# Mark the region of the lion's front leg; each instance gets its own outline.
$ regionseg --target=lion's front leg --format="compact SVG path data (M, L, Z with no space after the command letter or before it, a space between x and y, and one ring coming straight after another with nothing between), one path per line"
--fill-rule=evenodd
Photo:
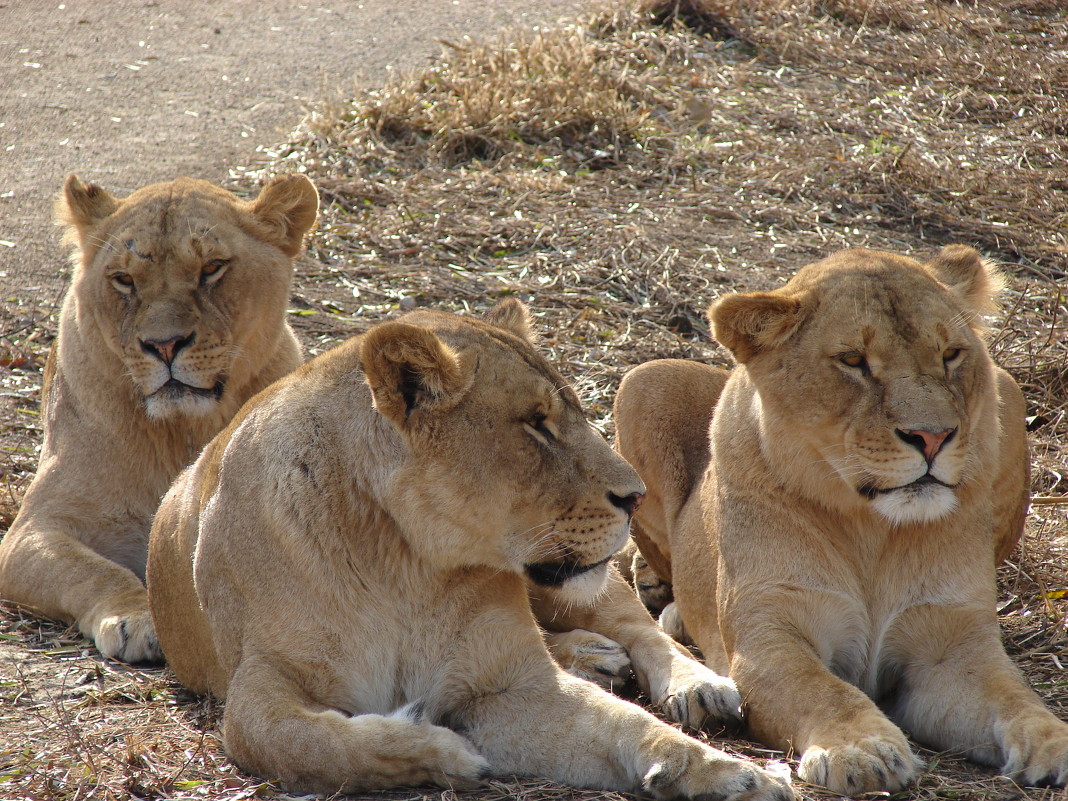
M75 622L82 633L91 638L101 654L130 663L159 662L162 656L150 616L146 589L139 577L130 570L97 553L80 541L67 526L32 516L18 520L0 544L0 596L49 618Z
M891 714L919 740L942 750L963 751L973 760L998 767L1004 773L1032 785L1064 786L1068 781L1068 724L1058 719L1027 684L1004 650L994 613L986 607L974 608L923 606L903 615L898 628L908 632L909 653L900 697Z
M799 775L806 781L845 795L902 789L916 778L920 764L903 733L862 690L834 674L828 665L837 660L846 663L856 658L864 638L849 635L863 630L865 611L835 592L819 592L810 588L798 591L783 587L764 595L734 590L719 612L730 657L730 672L744 698L748 726L754 738L799 755ZM818 621L834 621L833 627L820 627ZM684 616L694 613L690 607L683 607Z
M764 799L786 801L793 797L786 770L772 772L699 743L644 711L558 669L546 658L542 664L531 659L525 677L514 679L507 692L484 696L465 716L464 731L491 765L494 773L543 776L558 782L582 787L647 792L658 798Z
M529 586L529 592L535 616L543 627L552 631L586 630L620 645L630 657L631 666L642 688L669 718L691 728L737 724L741 717L741 698L732 680L716 673L695 660L690 654L659 629L625 580L613 569L609 574L606 590L591 604L586 606L560 601L551 588ZM558 659L566 670L569 664Z

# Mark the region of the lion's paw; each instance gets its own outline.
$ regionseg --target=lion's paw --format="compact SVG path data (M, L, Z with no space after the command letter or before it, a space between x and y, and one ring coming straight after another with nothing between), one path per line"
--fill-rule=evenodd
M693 641L689 636L684 625L676 602L672 602L665 607L658 618L658 624L662 631L677 642L683 645L693 645Z
M433 725L427 725L428 734L426 740L425 764L440 766L440 772L433 770L429 778L435 784L441 787L458 790L477 790L492 774L489 764L467 739L453 731L444 727Z
M701 729L710 725L729 726L738 724L742 717L742 698L733 680L718 674L698 662L678 659L673 667L673 674L667 690L667 695L661 703L661 709L668 718L690 729Z
M640 552L636 550L631 565L631 572L635 589L640 599L647 608L655 614L664 609L673 599L673 588L671 584L661 579L649 565Z
M1002 769L1003 773L1032 786L1052 786L1061 787L1068 784L1068 725L1057 719L1045 710L1041 710L1035 714L1014 721L1002 737L1002 744L1005 760Z
M682 798L695 799L714 799L718 801L791 801L796 798L790 785L789 769L781 763L769 764L768 769L762 769L753 763L732 757L710 748L702 747L703 753L695 755L685 748L675 748L670 756L654 765L644 776L643 788L658 799Z
M870 737L828 748L813 746L806 750L802 757L798 771L800 778L809 783L825 787L838 794L851 795L868 792L897 791L914 781L922 763L912 752L903 734L897 737Z
M104 655L130 664L159 663L163 661L163 655L154 628L150 612L146 610L125 615L105 617L99 624L93 638L97 649Z
M623 685L631 674L631 662L626 650L618 643L599 634L581 629L546 635L546 643L556 662L564 669L576 677L587 680L609 690Z

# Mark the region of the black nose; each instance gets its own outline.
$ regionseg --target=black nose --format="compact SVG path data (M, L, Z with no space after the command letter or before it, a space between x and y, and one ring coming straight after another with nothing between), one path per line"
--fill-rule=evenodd
M643 493L635 492L622 496L616 494L612 492L608 492L607 496L610 502L615 506L623 510L629 515L633 515L639 507L644 496Z
M144 352L159 359L169 366L173 361L179 351L193 342L195 334L191 334L187 336L178 336L165 340L141 340L141 347Z

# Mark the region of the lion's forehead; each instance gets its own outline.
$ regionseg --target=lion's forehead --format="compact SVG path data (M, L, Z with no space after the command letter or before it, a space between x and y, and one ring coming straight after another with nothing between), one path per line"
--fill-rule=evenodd
M835 345L871 352L878 350L890 353L920 349L945 347L953 339L970 339L972 335L966 315L949 302L945 294L934 288L910 282L902 286L885 281L864 281L829 287L819 300L816 335L822 339L835 339Z
M107 258L156 263L165 260L196 263L223 256L233 246L232 240L239 235L238 220L233 217L233 210L219 203L187 198L175 202L146 204L142 207L126 210L107 235L102 250Z

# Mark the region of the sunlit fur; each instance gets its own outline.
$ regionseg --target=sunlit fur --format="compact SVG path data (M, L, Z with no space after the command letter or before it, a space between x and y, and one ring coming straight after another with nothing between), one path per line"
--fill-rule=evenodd
M75 246L73 281L60 314L58 337L46 367L41 416L45 430L39 466L14 523L0 545L0 597L21 603L48 617L75 622L103 654L128 661L158 661L161 657L150 618L143 581L148 530L160 499L176 476L249 397L301 363L300 347L285 321L293 259L315 219L318 201L314 186L303 176L281 176L270 183L249 203L207 182L185 179L149 186L122 200L71 175L57 204L58 218L68 226L67 241Z
M697 742L644 711L560 670L550 658L538 624L576 640L628 652L653 703L673 704L672 718L699 725L705 719L687 708L710 710L719 722L737 718L740 699L733 685L672 648L606 561L625 538L629 514L645 486L586 420L573 390L530 344L526 307L508 300L483 319L420 311L378 326L310 362L257 397L177 481L163 501L152 530L148 574L153 615L167 660L185 686L226 699L222 738L228 754L245 769L297 789L330 793L429 783L461 790L491 775L535 775L579 786L643 791L658 797L788 799L783 780Z
M712 667L729 671L746 701L750 735L800 755L800 776L842 795L900 790L917 776L919 765L904 732L932 748L965 754L1026 782L1064 785L1068 777L1068 729L1025 684L1001 645L996 614L995 564L1009 554L1022 533L1029 492L1024 398L1012 378L994 365L985 347L983 318L1003 280L994 268L969 247L952 246L925 262L869 249L844 251L802 269L776 291L723 296L708 312L714 336L735 358L731 372L671 359L642 365L624 378L615 404L618 447L648 484L648 495L635 520L634 537L649 565L672 584L671 629L692 639Z

